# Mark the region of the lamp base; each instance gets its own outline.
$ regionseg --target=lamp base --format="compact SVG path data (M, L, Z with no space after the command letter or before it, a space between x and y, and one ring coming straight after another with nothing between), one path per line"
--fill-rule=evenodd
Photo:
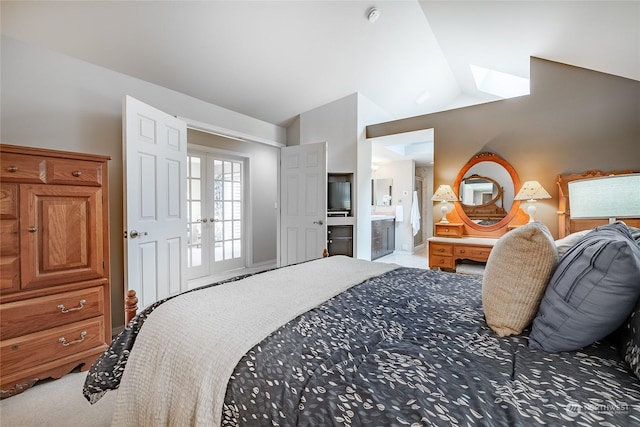
M442 203L441 209L442 217L440 221L441 224L445 224L449 223L446 216L448 209L446 203Z
M528 201L527 212L529 216L529 223L535 222L535 218L534 218L536 210L535 201L536 200L530 200Z

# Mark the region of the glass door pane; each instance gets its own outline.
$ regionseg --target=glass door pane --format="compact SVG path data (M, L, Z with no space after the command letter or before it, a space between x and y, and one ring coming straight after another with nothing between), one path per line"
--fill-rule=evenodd
M202 264L202 235L201 210L201 157L188 156L188 175L187 192L188 214L188 267L199 266Z
M203 212L206 208L204 197L204 188L206 184L205 177L206 156L202 154L189 153L188 158L187 183L187 210L188 214L187 225L187 272L189 278L200 277L208 274L207 252L206 248L207 236L207 223L203 221Z
M242 217L243 206L242 193L242 170L243 162L239 161L223 159L213 159L213 174L214 220L215 228L214 239L215 245L214 262L219 262L243 258L242 243L243 236Z
M244 245L244 216L243 212L244 206L243 193L244 159L222 158L212 154L197 152L190 152L188 158L188 255L188 274L190 279L215 275L225 271L245 266Z

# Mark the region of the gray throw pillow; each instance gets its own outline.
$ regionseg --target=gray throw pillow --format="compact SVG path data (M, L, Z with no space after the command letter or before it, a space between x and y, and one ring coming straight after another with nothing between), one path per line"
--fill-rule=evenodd
M574 245L583 238L583 237L592 230L585 230L583 231L579 231L571 234L561 239L556 240L555 242L558 252L558 256L562 256Z
M640 295L640 248L633 239L625 223L618 222L596 228L566 252L559 262L542 299L538 313L533 322L530 336L529 347L550 352L571 351L579 349L605 337L618 328L631 313Z
M638 301L634 310L620 329L620 351L621 355L635 375L640 379L640 301Z

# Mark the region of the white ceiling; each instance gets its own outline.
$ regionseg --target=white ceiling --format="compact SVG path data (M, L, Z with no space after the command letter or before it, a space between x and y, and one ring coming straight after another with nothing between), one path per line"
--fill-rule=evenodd
M205 101L284 127L297 115L358 91L388 112L391 120L498 99L476 90L469 66L473 64L528 78L530 55L640 80L640 1L497 1L335 1L99 1L1 1L1 33L13 38L35 44L199 98ZM378 21L369 23L367 11L374 6L381 12ZM415 100L427 92L429 97L420 105Z

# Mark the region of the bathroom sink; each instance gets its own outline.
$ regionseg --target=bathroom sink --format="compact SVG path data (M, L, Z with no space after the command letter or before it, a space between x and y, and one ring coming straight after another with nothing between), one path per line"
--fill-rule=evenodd
M390 215L377 215L375 214L371 216L371 219L374 220L393 219L394 219L394 216Z

